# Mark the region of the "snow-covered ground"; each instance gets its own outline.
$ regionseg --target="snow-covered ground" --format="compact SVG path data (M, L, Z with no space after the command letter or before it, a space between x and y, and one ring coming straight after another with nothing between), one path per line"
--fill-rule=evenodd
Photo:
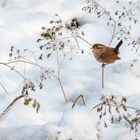
M59 86L56 80L51 79L46 82L44 90L35 92L35 96L39 102L41 106L39 113L34 110L31 105L24 107L22 99L17 102L12 109L3 120L0 120L0 140L32 140L30 139L39 140L99 140L123 140L126 138L131 140L134 139L135 134L128 129L123 125L111 125L107 128L105 128L98 122L99 120L96 111L90 109L97 104L102 94L109 95L127 96L129 105L139 108L140 104L140 62L138 61L134 62L133 67L130 66L133 60L138 58L135 52L131 51L132 48L128 47L125 43L120 49L120 54L121 60L109 66L105 69L105 89L101 90L101 65L96 61L91 53L90 47L83 41L79 40L80 45L85 48L85 54L74 54L72 61L66 59L62 68L61 79L67 96L70 101L66 105ZM107 45L111 37L112 29L105 26L103 20L98 20L93 16L86 13L81 10L86 3L87 2L83 0L18 0L0 0L2 6L0 9L0 62L6 61L12 45L19 49L28 48L34 50L39 47L36 41L39 37L42 26L47 26L55 13L58 13L65 22L76 16L79 17L86 22L81 27L86 33L85 38L92 43L101 42ZM0 77L0 82L5 86L8 91L7 95L3 89L4 88L0 88L0 113L4 110L15 97L21 92L21 88L24 80L22 79L1 64ZM80 94L84 95L87 107L85 107L81 101L72 109L73 100L77 98ZM32 77L36 79L39 73L31 67L29 67L28 72ZM115 6L109 1L105 2L100 0L101 4L110 9ZM134 32L135 35L140 36L139 27L140 24L138 23ZM117 42L113 42L112 46L115 47ZM24 72L24 68L20 67L21 72Z

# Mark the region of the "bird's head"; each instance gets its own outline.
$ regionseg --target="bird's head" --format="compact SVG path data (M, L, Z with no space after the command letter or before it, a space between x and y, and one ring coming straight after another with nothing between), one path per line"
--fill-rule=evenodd
M96 50L103 49L103 45L101 44L95 44L89 49Z

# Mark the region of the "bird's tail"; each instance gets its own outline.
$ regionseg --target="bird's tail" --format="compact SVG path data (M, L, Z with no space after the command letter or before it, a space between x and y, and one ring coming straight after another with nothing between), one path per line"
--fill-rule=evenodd
M122 45L123 41L124 40L120 40L120 42L116 45L115 50L115 52L118 54L120 52L118 51L120 46Z

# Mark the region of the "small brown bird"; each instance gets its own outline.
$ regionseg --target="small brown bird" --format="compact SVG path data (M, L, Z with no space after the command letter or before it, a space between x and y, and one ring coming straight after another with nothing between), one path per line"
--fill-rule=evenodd
M114 63L115 61L121 59L118 57L119 51L119 47L122 45L123 41L121 40L117 45L115 48L108 47L102 44L94 44L92 48L91 48L94 55L97 61L103 63L104 65Z
M119 47L122 45L123 41L124 40L120 40L120 42L115 46L117 47L113 48L106 46L102 44L94 44L92 48L91 48L93 53L95 57L98 62L102 63L102 88L104 88L104 69L107 64L111 64L120 59L120 57L118 57L119 51Z

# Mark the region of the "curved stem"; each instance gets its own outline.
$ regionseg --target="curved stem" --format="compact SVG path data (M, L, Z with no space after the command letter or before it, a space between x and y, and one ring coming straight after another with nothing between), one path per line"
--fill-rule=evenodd
M7 93L9 92L7 90L2 83L0 82L1 87L2 87L6 94Z
M14 71L24 79L26 78L18 71L14 68L8 65L8 63L6 63L0 62L0 65L4 65Z
M84 106L86 106L85 99L84 101L84 96L83 95L79 95L74 102L72 106L73 109L75 105L79 99L81 96L81 98L83 102Z
M26 96L24 95L20 95L16 97L6 108L0 115L0 120L7 112L8 114L8 112L17 101L22 98Z

